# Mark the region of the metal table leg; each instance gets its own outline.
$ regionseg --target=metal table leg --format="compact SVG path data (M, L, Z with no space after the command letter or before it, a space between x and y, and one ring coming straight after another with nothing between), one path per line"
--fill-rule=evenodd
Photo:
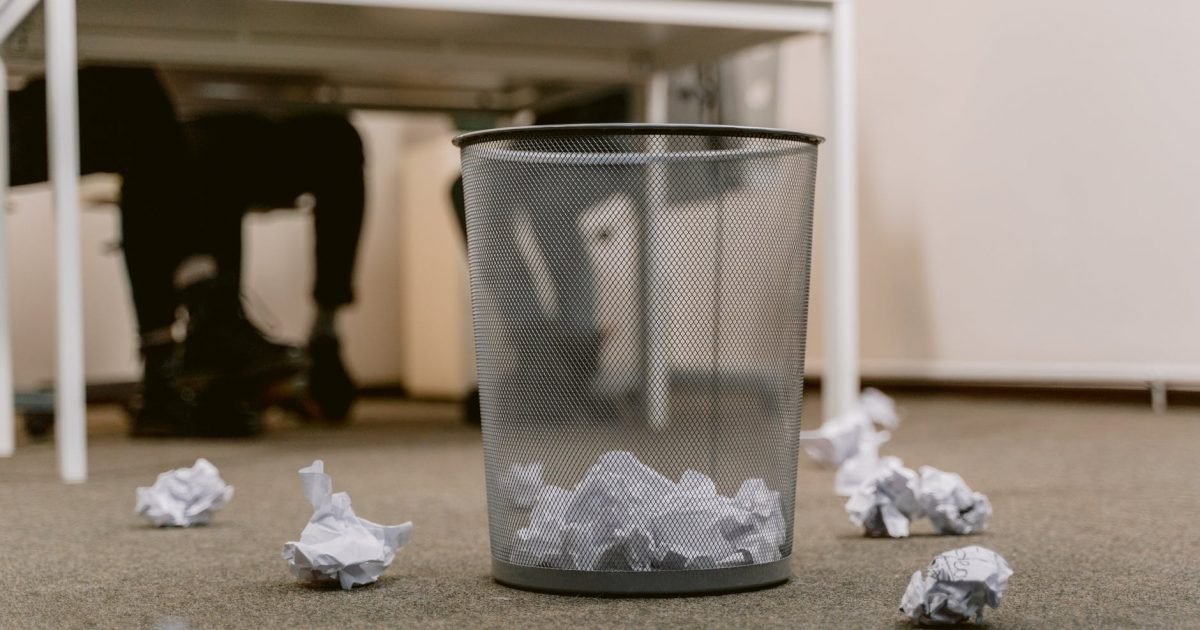
M9 149L7 67L0 59L0 457L10 457L15 451L15 418L11 347L11 336L9 312L9 281L7 259L7 208L9 184Z
M85 389L83 366L83 330L79 192L80 161L79 146L75 0L46 0L45 4L50 172L56 218L57 288L57 345L56 432L61 478L68 483L81 483L87 480Z
M829 211L822 219L827 225L825 273L826 342L822 394L825 418L835 417L848 411L856 402L859 388L858 355L857 166L855 43L855 0L840 0L833 5L833 20L829 38L829 80L831 132L826 151L832 151L827 203Z

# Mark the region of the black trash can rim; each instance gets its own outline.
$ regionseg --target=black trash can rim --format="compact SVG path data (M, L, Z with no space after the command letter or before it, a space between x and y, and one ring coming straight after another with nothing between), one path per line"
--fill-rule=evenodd
M624 135L673 135L727 137L768 138L794 141L814 145L824 142L823 137L796 131L772 128L727 125L636 123L601 123L595 124L539 125L504 127L468 132L457 136L452 140L455 146L464 147L481 142L514 138L527 139L543 137Z

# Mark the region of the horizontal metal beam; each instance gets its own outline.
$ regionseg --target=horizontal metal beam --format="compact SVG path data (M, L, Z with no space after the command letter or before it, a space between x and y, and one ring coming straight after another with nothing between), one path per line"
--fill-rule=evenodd
M784 33L827 32L832 25L830 3L802 2L780 3L685 0L275 0L281 2L297 2L315 4L367 6L449 12L648 24L766 31Z
M533 88L507 90L394 87L325 81L319 83L275 84L265 87L256 77L269 75L232 75L226 80L198 81L181 81L168 76L168 81L178 109L184 113L210 111L217 108L267 104L275 107L308 106L315 104L330 104L357 109L460 111L506 113L534 105L539 101L539 93Z
M576 82L629 81L641 71L642 62L623 55L547 55L542 51L493 46L476 48L465 45L449 48L404 43L362 46L351 43L264 41L251 37L237 40L221 38L195 39L128 33L83 33L79 37L79 52L81 59L92 61L124 62L139 61L188 68L207 68L333 72L375 77L383 83L391 76L401 74L409 67L439 68L445 71L498 72L512 78L572 80Z

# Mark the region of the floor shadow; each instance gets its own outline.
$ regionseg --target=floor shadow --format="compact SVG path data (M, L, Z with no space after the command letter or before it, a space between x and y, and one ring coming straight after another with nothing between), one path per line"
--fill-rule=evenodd
M980 532L969 534L942 534L935 532L918 532L909 534L906 538L912 539L940 538L966 540L977 540L988 536L988 532ZM835 536L840 540L890 541L904 540L905 538L892 538L886 536L874 537L866 536L861 534L840 533Z
M202 524L197 524L186 527L174 526L158 526L152 523L146 522L128 525L126 529L141 531L177 531L201 529L210 530L219 530L228 526L226 523L217 522L213 522Z

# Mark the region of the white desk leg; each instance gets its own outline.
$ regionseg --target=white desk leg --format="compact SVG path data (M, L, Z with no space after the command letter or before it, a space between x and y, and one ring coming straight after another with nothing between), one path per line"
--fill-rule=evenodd
M830 154L830 187L827 191L829 211L823 219L827 225L825 297L826 307L826 331L825 364L822 387L825 418L843 414L855 404L859 388L858 355L858 324L857 197L855 14L855 0L839 0L833 4L833 21L829 39L829 64L831 137L826 149Z
M50 150L50 176L56 215L57 294L57 346L56 421L55 431L62 480L69 483L81 483L87 480L85 389L83 369L83 328L79 209L79 179L80 175L75 6L74 0L45 0L46 46L46 74L48 93L48 118Z
M668 122L669 88L669 74L664 71L656 71L649 76L646 81L644 98L645 102L644 122L661 124Z
M669 299L667 288L669 284L664 277L664 254L661 250L661 243L665 242L660 214L665 209L664 186L649 186L646 192L647 207L645 215L647 238L644 277L647 287L646 294L649 298L645 312L647 337L647 389L646 393L648 422L654 429L664 429L669 422L670 394ZM645 88L645 122L666 123L668 118L669 74L658 70L648 78ZM652 162L649 166L649 177L652 182L661 182L665 177L664 165ZM665 145L652 147L658 151L665 151Z
M15 427L9 308L9 287L7 265L7 207L9 183L9 146L8 113L7 67L0 58L0 457L10 457L15 451Z

